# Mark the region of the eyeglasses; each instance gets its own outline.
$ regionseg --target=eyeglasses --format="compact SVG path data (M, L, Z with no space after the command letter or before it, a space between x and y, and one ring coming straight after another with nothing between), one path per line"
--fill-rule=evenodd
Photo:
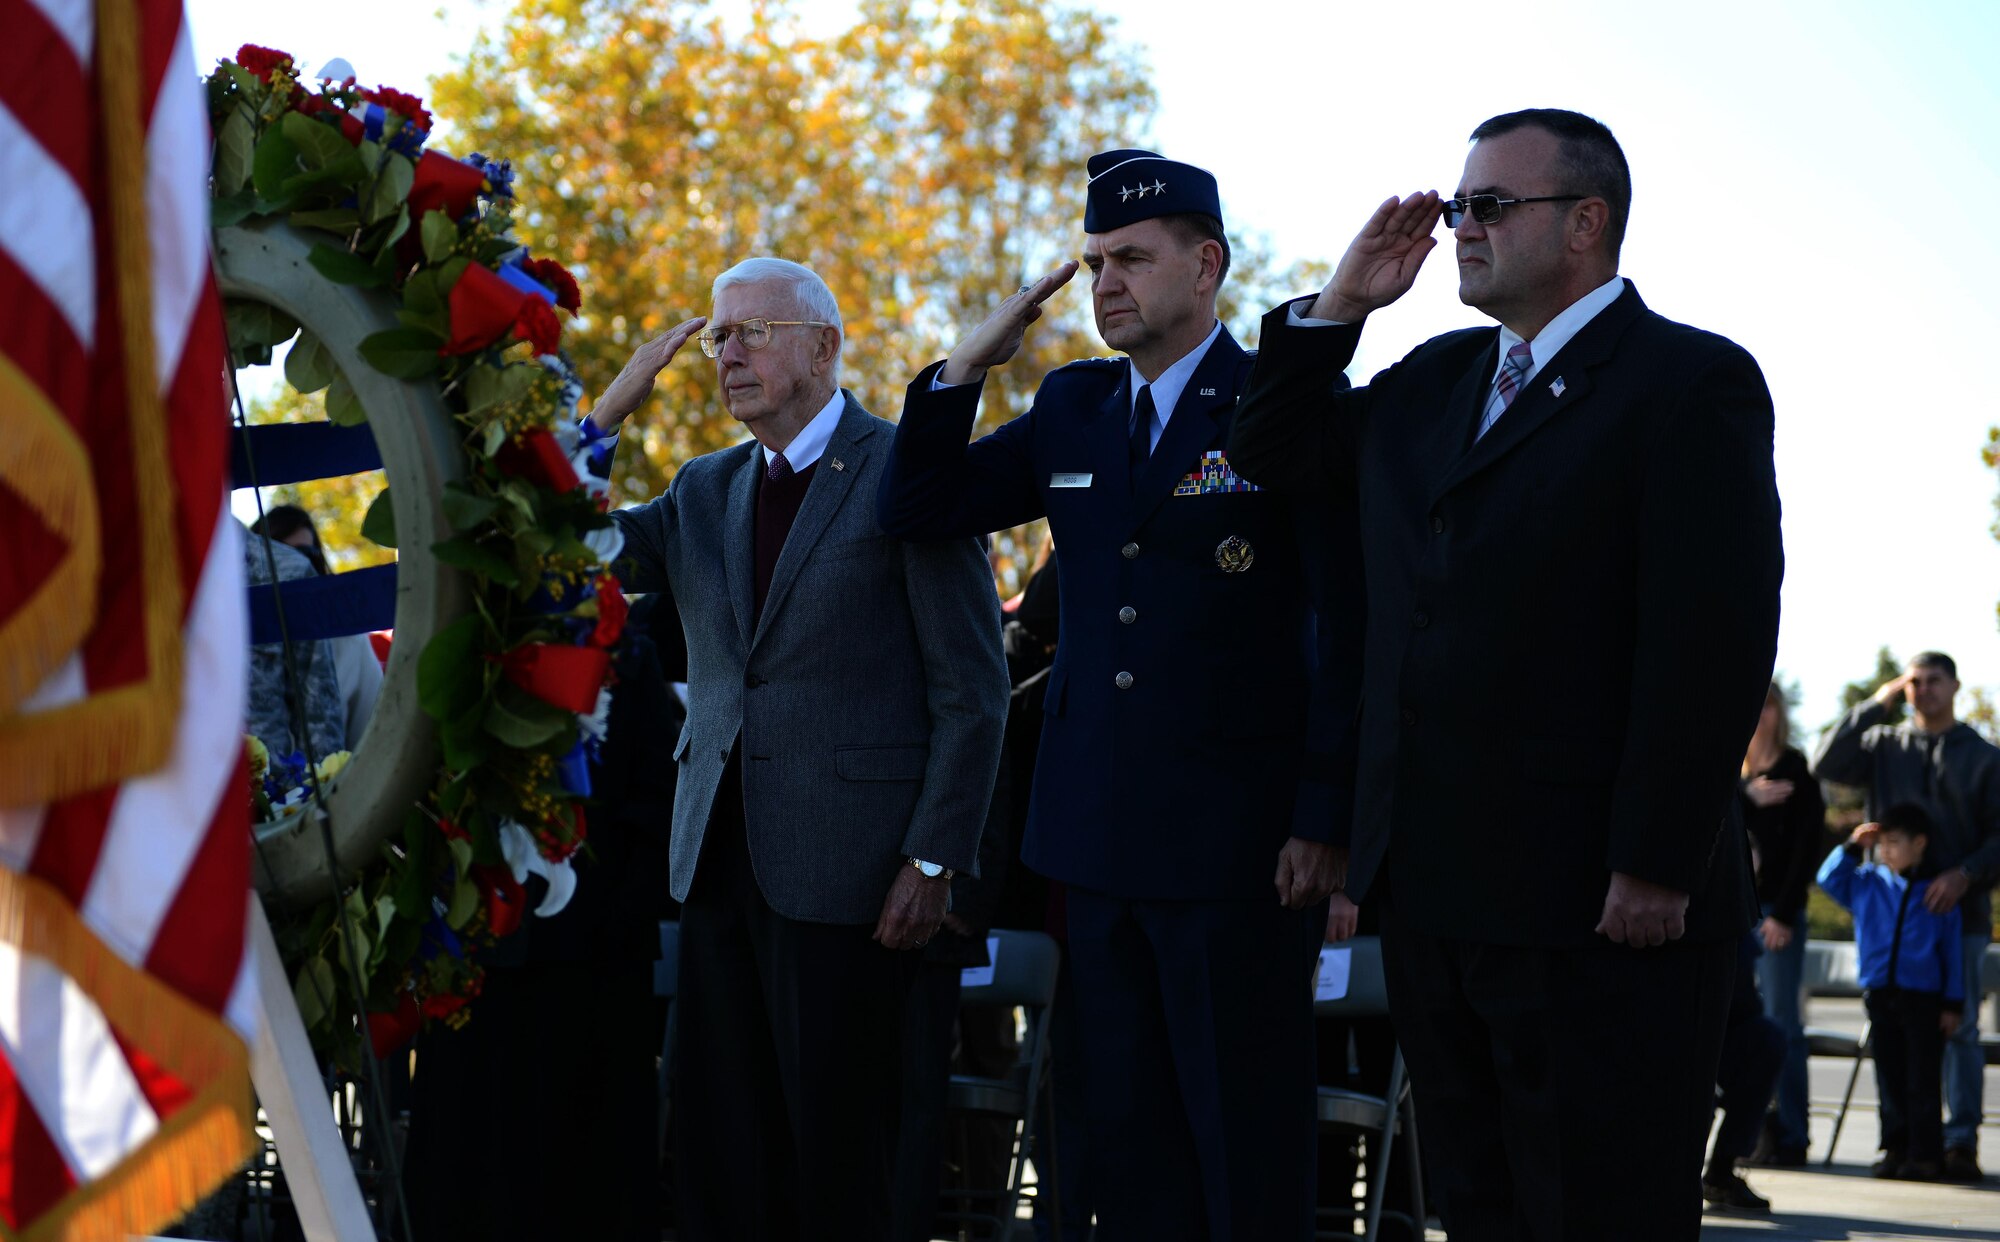
M708 358L717 358L733 333L747 350L756 351L764 348L771 342L771 329L781 326L804 326L827 327L831 325L823 321L773 321L754 317L733 325L706 328L696 336L702 351Z
M1468 213L1480 224L1494 224L1500 220L1504 208L1509 206L1545 202L1562 202L1579 201L1588 196L1580 195L1564 195L1503 199L1493 194L1475 194L1462 199L1452 199L1441 204L1444 222L1448 228L1456 229Z

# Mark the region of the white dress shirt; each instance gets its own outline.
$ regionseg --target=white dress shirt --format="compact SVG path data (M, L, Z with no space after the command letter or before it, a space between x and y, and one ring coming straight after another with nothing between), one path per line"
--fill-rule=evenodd
M800 472L817 462L825 450L845 408L845 393L837 387L832 398L798 433L791 442L780 449L794 473ZM760 462L768 470L772 455L771 450L760 443Z

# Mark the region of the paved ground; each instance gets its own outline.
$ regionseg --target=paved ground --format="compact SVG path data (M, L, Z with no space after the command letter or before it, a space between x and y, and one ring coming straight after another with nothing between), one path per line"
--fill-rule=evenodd
M1981 1164L1990 1174L1984 1187L1954 1186L1877 1181L1866 1174L1875 1156L1878 1128L1872 1063L1864 1063L1830 1169L1821 1165L1833 1127L1833 1115L1854 1066L1850 1061L1815 1058L1810 1067L1814 1113L1812 1120L1812 1165L1806 1170L1748 1170L1745 1179L1773 1202L1774 1215L1761 1221L1709 1213L1703 1232L1704 1242L1778 1242L1833 1240L1914 1242L1921 1239L2000 1240L2000 1144L2000 1067L1988 1067L1986 1093L1988 1123L1981 1133ZM1860 1001L1816 1000L1809 1021L1811 1025L1858 1032L1862 1019Z

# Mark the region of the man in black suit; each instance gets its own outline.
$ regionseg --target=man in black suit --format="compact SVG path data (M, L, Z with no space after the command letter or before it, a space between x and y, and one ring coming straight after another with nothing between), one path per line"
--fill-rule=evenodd
M1773 666L1782 567L1769 394L1754 360L1736 344L1650 313L1616 266L1631 195L1625 157L1604 125L1572 112L1537 110L1498 116L1478 127L1455 200L1425 193L1381 204L1322 293L1271 311L1230 448L1243 476L1279 491L1336 489L1359 500L1370 620L1349 894L1383 898L1392 1013L1411 1068L1438 1193L1453 1239L1694 1239L1699 1227L1699 1173L1738 941L1754 912L1742 829L1731 813L1734 777ZM1461 299L1500 322L1431 339L1358 391L1335 391L1368 314L1410 289L1441 213L1456 235Z

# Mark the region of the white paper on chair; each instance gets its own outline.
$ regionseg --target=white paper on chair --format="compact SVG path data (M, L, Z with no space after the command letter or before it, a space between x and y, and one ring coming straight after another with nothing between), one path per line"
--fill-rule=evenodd
M986 941L988 965L963 968L961 975L961 986L967 988L990 986L994 981L1000 939L996 936L989 936Z
M1315 974L1314 989L1314 1001L1329 1001L1342 999L1348 994L1352 949L1345 947L1321 946Z

